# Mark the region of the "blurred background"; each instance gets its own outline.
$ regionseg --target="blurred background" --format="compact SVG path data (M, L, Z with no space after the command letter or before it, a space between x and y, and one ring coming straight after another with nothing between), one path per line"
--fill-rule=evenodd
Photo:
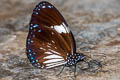
M76 80L107 80L120 80L120 27L120 0L45 0L43 1L48 1L54 5L61 13L64 17L69 26L73 33L76 41L77 51L83 52L86 55L90 56L91 58L102 62L103 68L102 66L102 70L96 72L94 67L90 70L83 71L80 69L81 65L85 68L86 66L83 64L78 65L77 76ZM72 69L66 68L63 72L59 77L55 76L56 72L60 71L61 69L62 68L58 68L47 70L43 70L37 69L31 66L31 65L27 59L25 52L25 45L26 39L28 32L28 25L34 8L39 2L44 0L0 0L0 80L73 80L73 76L74 77Z

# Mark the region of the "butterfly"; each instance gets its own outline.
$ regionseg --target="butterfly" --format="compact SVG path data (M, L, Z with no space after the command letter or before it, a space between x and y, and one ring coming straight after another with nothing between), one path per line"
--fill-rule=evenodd
M32 64L34 66L43 69L53 68L55 67L62 66L67 67L72 66L76 66L76 65L79 61L83 61L85 57L86 56L82 53L76 53L76 45L74 37L65 20L61 14L51 3L45 1L43 1L38 4L38 6L37 4L33 11L29 25L29 32L26 41L26 53L29 60Z

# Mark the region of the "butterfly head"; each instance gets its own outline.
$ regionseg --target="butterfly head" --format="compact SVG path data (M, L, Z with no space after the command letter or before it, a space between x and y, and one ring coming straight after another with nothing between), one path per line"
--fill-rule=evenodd
M67 58L66 62L67 60L66 66L70 66L74 65L80 61L83 61L85 57L86 56L81 53L76 53L73 55L68 55Z

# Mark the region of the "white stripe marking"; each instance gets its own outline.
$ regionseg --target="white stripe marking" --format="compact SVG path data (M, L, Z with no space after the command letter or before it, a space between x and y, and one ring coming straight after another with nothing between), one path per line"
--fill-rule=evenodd
M60 63L55 65L54 65L46 67L46 68L50 68L58 66L65 64L67 63Z
M56 43L53 41L52 39L52 43Z
M50 63L60 61L64 60L65 59L50 59L52 60L48 60L42 63Z
M44 48L40 47L41 50L47 50Z
M67 33L71 32L70 31L69 28L64 24L66 23L62 23L64 27L65 28Z
M50 46L48 45L46 46L50 48Z
M61 54L51 49L48 49L52 52L57 54Z
M49 45L51 45L51 43L46 43Z
M52 63L46 64L46 66L50 66L62 63L65 63L64 59L63 61Z
M53 54L50 52L45 52L45 54Z
M43 49L41 46L40 49Z
M44 59L48 59L57 58L63 59L63 57L56 55L52 54L54 55L50 55L46 57L44 57Z

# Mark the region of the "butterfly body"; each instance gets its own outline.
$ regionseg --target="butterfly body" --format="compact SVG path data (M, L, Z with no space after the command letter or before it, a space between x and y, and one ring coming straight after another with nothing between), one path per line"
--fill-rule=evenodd
M78 62L83 60L84 59L84 55L81 53L82 54L76 53L72 56L73 55L67 56L67 62L65 66L69 66L67 67L71 66L76 65Z
M82 54L76 53L76 46L74 38L72 33L68 27L68 26L62 15L60 13L53 5L48 2L44 1L42 1L37 5L33 11L33 12L29 25L29 31L26 42L26 51L28 59L29 59L33 66L41 68L51 68L64 65L65 66L69 66L76 65L78 62L83 60L84 59L84 55Z

